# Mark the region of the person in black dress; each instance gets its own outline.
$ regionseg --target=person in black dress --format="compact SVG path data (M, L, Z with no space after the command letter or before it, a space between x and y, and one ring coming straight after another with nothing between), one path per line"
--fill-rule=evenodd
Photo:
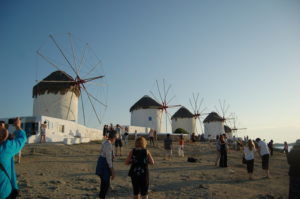
M223 135L220 135L219 140L220 138L220 158L219 167L227 167L227 144Z
M132 185L133 187L134 199L138 199L140 194L142 197L142 199L146 199L148 198L149 178L149 173L148 164L154 164L154 161L151 154L146 148L147 142L145 138L143 137L139 137L135 142L135 147L129 154L125 162L126 165L131 165L128 175L129 176L131 177Z

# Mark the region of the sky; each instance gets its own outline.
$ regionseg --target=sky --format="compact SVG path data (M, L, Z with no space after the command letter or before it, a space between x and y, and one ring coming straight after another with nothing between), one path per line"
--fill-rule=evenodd
M287 141L292 142L300 137L300 94L299 90L300 80L300 1L259 0L247 1L234 0L216 1L181 0L149 1L131 0L93 1L65 0L67 1L49 0L42 1L36 0L20 1L12 0L0 0L0 58L2 94L0 100L0 118L32 115L32 91L37 75L44 73L50 69L37 67L37 50L49 39L48 34L57 35L57 39L69 32L89 44L102 62L108 89L107 99L108 105L103 122L108 123L130 124L129 108L144 95L150 95L149 90L156 90L155 81L165 79L167 83L172 85L170 96L177 95L171 103L184 105L191 110L189 100L194 92L204 99L203 107L209 112L215 110L215 106L219 107L218 99L225 100L230 106L228 113L236 113L239 127L247 127L246 131L240 132L240 136L247 135L253 138L259 137L280 142ZM176 108L168 111L173 114Z

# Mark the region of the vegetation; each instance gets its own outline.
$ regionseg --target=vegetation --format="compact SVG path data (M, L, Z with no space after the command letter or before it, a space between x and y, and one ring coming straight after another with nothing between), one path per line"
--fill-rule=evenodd
M185 130L181 128L177 128L174 132L176 134L188 134L190 133Z

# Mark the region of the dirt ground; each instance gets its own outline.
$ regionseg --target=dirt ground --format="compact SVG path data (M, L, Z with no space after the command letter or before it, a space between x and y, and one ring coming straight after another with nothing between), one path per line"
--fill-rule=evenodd
M263 172L261 168L261 161L257 153L256 156L254 172L255 179L251 181L247 179L246 167L242 163L242 152L230 151L228 155L228 168L221 168L214 166L214 161L216 156L214 143L186 143L185 148L185 157L177 157L177 142L173 147L173 159L169 161L163 159L164 153L161 140L156 147L148 147L153 156L156 164L150 167L150 183L149 198L162 199L192 199L196 198L213 199L225 199L229 198L252 199L284 199L288 197L288 166L284 155L276 152L271 159L270 168L272 179L267 179L263 178ZM40 144L26 145L22 152L23 156L20 164L16 164L16 167L21 194L21 198L27 199L38 198L55 198L59 199L68 198L72 199L81 198L97 198L99 190L100 179L95 174L95 168L101 145L99 141L87 144L73 145L70 146L61 144ZM133 146L133 141L130 141L129 145L123 148L123 156L114 158L114 166L116 170L116 178L111 184L112 189L109 193L107 198L121 199L132 198L132 188L130 178L127 176L129 167L124 164L125 159L129 151ZM198 162L192 163L187 162L187 157L193 157L198 159Z

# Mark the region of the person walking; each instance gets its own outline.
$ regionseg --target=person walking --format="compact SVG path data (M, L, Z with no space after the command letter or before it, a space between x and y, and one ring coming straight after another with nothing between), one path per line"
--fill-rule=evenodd
M180 157L184 157L184 140L183 135L181 135L179 136L179 140L178 155Z
M114 180L115 176L115 171L113 165L113 156L114 158L113 151L113 145L116 139L116 134L112 132L108 134L108 139L104 141L102 145L100 155L97 162L96 171L96 175L98 175L99 176L101 180L100 189L99 195L100 199L104 199L110 186L110 180Z
M16 129L14 133L15 135L14 139L8 139L9 133L7 129L1 127L0 134L0 199L15 198L17 197L19 188L17 182L17 178L15 170L14 161L13 157L23 148L27 140L26 133L21 127L21 121L19 117L14 120L14 125Z
M269 152L270 150L270 155L273 156L273 140L271 140L268 144Z
M148 164L154 165L154 161L152 156L150 152L146 149L147 143L146 139L143 137L139 137L135 142L135 148L131 150L125 162L126 165L131 165L130 169L128 174L131 178L133 189L134 199L138 199L140 194L142 198L142 199L146 199L148 198L149 178L149 173Z
M227 144L223 135L220 135L220 158L219 167L227 167L227 154L228 148Z
M119 156L123 155L122 154L122 146L123 146L121 134L121 128L119 124L117 124L115 129L116 135L115 148L116 156L118 156L118 147L119 149Z
M172 139L170 138L170 134L167 134L167 136L164 140L165 157L165 160L173 158L172 157Z
M289 177L290 175L289 184L289 199L299 199L300 197L300 158L299 160L300 154L300 140L297 140L291 151L287 154L287 160L290 167L289 168Z
M269 167L269 158L270 154L267 144L259 138L258 139L257 137L256 142L258 146L258 150L257 150L261 157L262 161L262 169L265 170L266 178L270 178Z
M247 171L249 176L249 180L253 180L254 161L254 155L256 151L255 145L254 144L252 140L248 140L248 142L244 147L244 157L246 161L247 167Z
M127 146L128 144L128 139L129 135L128 131L128 127L125 127L124 140L125 145Z
M156 145L154 143L154 130L152 129L151 128L149 132L149 136L150 146L152 143L152 146Z

